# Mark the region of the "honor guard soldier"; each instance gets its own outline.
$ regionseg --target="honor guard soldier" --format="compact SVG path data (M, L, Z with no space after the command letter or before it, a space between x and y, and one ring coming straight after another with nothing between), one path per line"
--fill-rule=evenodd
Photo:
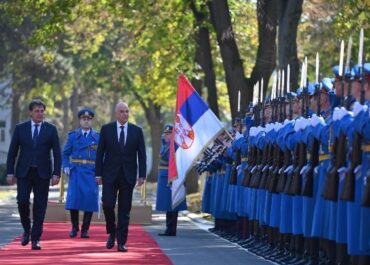
M173 130L173 126L171 124L167 124L164 128L162 136L162 146L160 152L160 163L158 171L157 190L156 211L166 211L166 229L164 233L159 233L160 236L176 236L178 213L179 211L187 209L186 200L182 202L174 209L172 208L171 185L168 181L169 150L170 146L171 136Z
M81 238L89 238L89 234L88 232L93 213L98 211L98 198L99 190L95 178L95 162L97 145L99 140L99 133L92 129L92 121L94 117L94 113L91 109L85 108L78 112L78 116L80 123L80 128L70 132L63 150L63 168L64 172L69 178L66 203L66 209L70 211L72 227L69 236L72 237L76 237L79 230L79 210L84 211L83 222L81 229Z

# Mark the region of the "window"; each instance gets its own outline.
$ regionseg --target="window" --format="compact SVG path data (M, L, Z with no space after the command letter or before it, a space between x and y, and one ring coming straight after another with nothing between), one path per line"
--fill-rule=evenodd
M1 121L0 119L0 142L5 142L5 137L6 123L5 121Z

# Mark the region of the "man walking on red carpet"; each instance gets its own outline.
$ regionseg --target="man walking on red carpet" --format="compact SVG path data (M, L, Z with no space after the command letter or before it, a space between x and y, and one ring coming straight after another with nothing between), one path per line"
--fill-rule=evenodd
M32 245L31 250L41 250L39 242L43 229L43 224L47 206L50 181L52 185L58 184L61 170L61 154L58 135L56 127L48 122L44 121L45 104L39 100L32 100L29 106L29 110L30 120L16 125L14 133L11 140L7 158L7 181L9 185L17 184L17 200L20 217L24 232L20 243L24 246L28 244L31 236ZM30 207L30 196L32 190L34 195L33 204L33 223L31 228ZM51 155L51 150L53 154L53 161Z
M117 238L117 251L126 253L127 249L125 245L127 240L130 214L132 203L132 196L135 183L140 186L144 183L146 176L146 153L143 132L141 128L128 122L129 114L129 108L127 104L123 102L119 102L115 109L116 121L110 123L102 126L100 134L100 140L98 146L96 158L96 180L99 185L103 183L103 188L102 199L108 237L106 244L107 249L113 248L115 243L115 238ZM116 226L115 219L115 208L117 197L118 192L118 221Z

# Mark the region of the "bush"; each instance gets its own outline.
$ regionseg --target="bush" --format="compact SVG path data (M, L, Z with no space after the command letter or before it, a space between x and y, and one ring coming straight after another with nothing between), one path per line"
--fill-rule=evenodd
M6 185L6 165L4 164L0 164L0 185Z

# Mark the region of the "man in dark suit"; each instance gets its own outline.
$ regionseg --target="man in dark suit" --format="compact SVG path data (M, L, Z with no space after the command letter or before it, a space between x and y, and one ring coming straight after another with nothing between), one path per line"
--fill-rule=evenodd
M31 235L32 247L33 250L41 250L39 242L42 232L44 219L46 211L50 181L52 185L58 184L61 170L61 153L56 126L44 121L45 104L39 100L32 100L29 105L29 109L31 120L16 125L14 133L11 140L7 158L7 181L9 185L17 184L17 200L20 217L24 232L21 241L22 246L28 245ZM33 224L31 230L30 207L30 194L32 190L34 194L33 209ZM51 149L53 153L53 164L51 157Z
M119 102L115 109L116 121L105 125L101 129L96 158L96 180L99 185L103 183L103 189L102 200L106 223L107 234L109 234L106 246L109 249L113 248L115 243L117 237L118 251L126 253L127 249L125 245L127 240L130 212L132 204L132 196L136 181L138 186L142 185L146 177L146 153L143 132L141 128L128 122L129 114L129 108L127 104L123 102ZM115 206L118 194L118 221L116 226L115 219Z

